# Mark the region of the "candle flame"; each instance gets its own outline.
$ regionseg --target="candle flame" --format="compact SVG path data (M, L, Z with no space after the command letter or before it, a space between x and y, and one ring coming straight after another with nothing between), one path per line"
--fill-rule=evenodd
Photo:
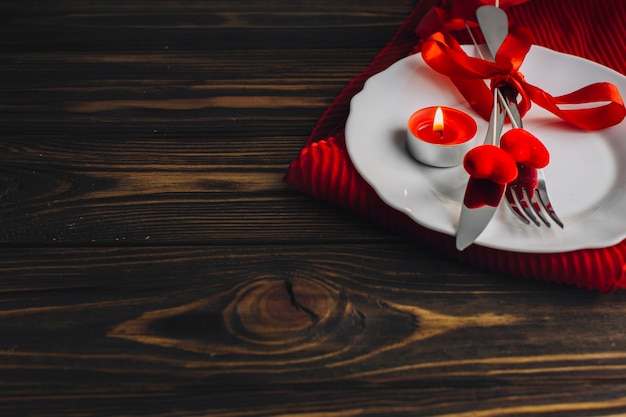
M441 135L443 135L444 125L443 113L441 107L437 107L434 117L433 124L433 132L437 132Z

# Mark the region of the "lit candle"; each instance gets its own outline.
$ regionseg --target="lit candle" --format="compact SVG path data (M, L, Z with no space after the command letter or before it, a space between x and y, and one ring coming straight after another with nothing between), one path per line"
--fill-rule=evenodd
M438 133L439 134L441 139L443 140L443 133L444 127L443 112L441 108L442 107L437 107L433 120L433 131Z
M448 167L460 164L466 152L474 146L474 140L477 130L477 124L471 116L459 110L448 107L428 107L419 110L411 115L408 121L407 138L407 147L412 156L419 161L431 166L442 167Z

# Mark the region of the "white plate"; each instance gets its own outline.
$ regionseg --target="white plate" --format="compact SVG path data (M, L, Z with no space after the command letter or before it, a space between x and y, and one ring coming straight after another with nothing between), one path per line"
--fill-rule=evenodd
M352 100L345 131L349 155L358 171L388 205L409 215L415 222L430 229L450 235L456 234L463 195L468 178L462 166L450 168L432 168L416 162L405 150L406 122L411 114L422 107L442 105L458 108L472 115L478 123L477 144L484 139L487 123L471 110L448 78L432 71L418 54L400 60L384 71L370 78L362 90ZM565 229L524 226L502 203L491 222L475 243L486 247L519 252L543 252L554 253L614 245L626 238L626 121L607 129L591 132L576 129L534 104L524 119L524 127L544 142L550 152L551 162L544 170L551 200L555 209L565 224ZM533 45L520 70L528 81L555 96L567 93L594 82L607 81L616 85L624 98L626 94L626 77L610 69L584 59ZM467 54L474 54L475 47L466 46Z

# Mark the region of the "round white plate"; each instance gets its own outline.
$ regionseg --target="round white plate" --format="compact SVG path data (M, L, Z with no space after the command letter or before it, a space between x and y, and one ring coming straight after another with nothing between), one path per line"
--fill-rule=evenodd
M345 130L348 152L357 170L388 205L407 214L417 223L430 229L450 235L455 235L468 176L462 166L450 168L433 168L416 162L406 151L406 122L413 112L426 106L443 105L457 108L473 115L478 125L476 144L482 143L488 124L472 110L448 78L432 71L418 54L404 58L368 80L362 91L353 97ZM475 243L483 246L510 251L554 253L614 245L626 238L626 120L613 127L594 132L578 130L535 104L524 118L524 128L542 140L550 152L551 162L544 170L549 193L553 206L565 224L565 229L529 226L522 224L505 205L501 204L493 219ZM605 81L616 85L624 98L626 94L626 78L617 72L588 60L533 45L520 70L528 82L541 88L554 96L565 94L591 83ZM474 46L463 46L468 54L475 54Z

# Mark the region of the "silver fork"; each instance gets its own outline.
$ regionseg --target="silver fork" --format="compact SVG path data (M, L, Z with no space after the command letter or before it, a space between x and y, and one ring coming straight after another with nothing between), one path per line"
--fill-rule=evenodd
M535 169L518 163L518 178L507 185L505 196L509 207L520 220L526 224L534 223L537 227L541 225L538 219L548 227L552 226L543 211L559 226L563 228L563 223L557 215L548 196L544 172L540 169ZM496 7L488 6L482 6L477 13L477 18L487 44L492 60L505 38L508 31L508 17L498 6L496 2ZM517 92L511 88L501 87L496 89L498 100L508 115L513 128L522 128L522 119L517 106ZM485 59L469 27L466 22L465 26L481 58Z
M532 223L540 227L542 223L548 227L551 227L551 223L543 212L562 229L564 226L554 209L548 195L545 177L543 169L537 169L529 167L523 164L518 164L518 176L516 180L508 184L505 194L508 205L515 215L526 224ZM507 113L511 122L513 128L522 128L522 121L519 112L510 110L513 108L517 110L517 103L514 95L515 91L507 92L506 98L500 93L499 98Z

